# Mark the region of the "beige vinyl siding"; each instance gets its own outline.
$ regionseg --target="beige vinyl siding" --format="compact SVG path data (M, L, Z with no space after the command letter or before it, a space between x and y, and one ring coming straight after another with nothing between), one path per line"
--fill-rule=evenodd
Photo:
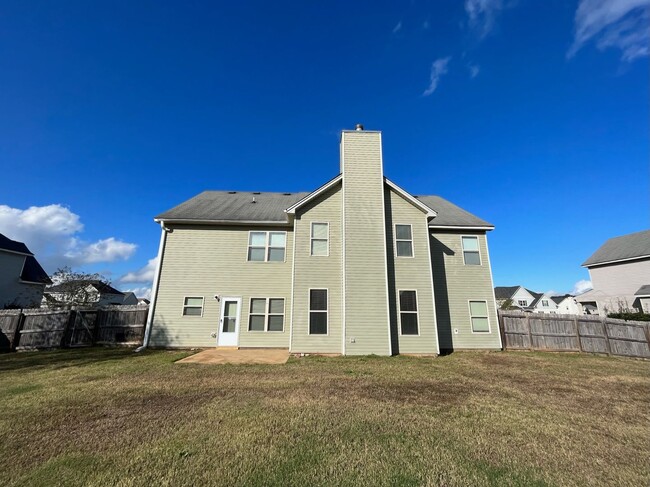
M598 293L594 299L598 304L600 314L602 315L608 312L619 312L620 310L631 309L635 306L640 308L641 303L637 302L638 296L633 295L642 286L650 283L650 259L642 259L638 260L604 265L588 268L593 288Z
M29 284L20 282L20 277L26 257L18 254L0 251L0 310L6 305L14 305L22 307L29 307L40 306L41 300L43 295L44 285L40 284Z
M362 131L342 132L341 151L343 174L344 253L346 355L370 354L390 355L390 343L387 286L387 265L384 211L384 186L382 170L381 134L377 132Z
M342 193L340 183L299 210L295 220L295 273L293 305L293 333L290 351L298 353L342 353L342 279L341 275L342 263L341 222ZM328 289L328 335L309 335L309 289ZM329 223L329 256L310 256L310 231L312 222Z
M393 353L437 354L437 334L431 281L432 277L429 256L427 217L424 212L387 187L385 191L386 203L386 221L388 256L388 269L389 295L391 310L391 334L393 338ZM399 290L417 290L419 335L402 335L399 319ZM413 257L398 257L395 248L395 237L394 233L396 224L410 224L413 242Z
M443 231L433 229L431 233L431 249L435 294L436 316L441 349L499 349L500 345L498 324L485 234L459 231ZM469 305L470 301L487 301L490 333L472 333ZM461 241L461 235L474 235L478 237L481 256L481 265L464 265ZM453 333L455 329L459 330L457 334Z
M291 315L291 281L293 232L290 228L233 226L216 226L174 226L167 237L162 263L160 281L151 335L151 345L169 347L210 347L216 345L216 339L210 335L218 331L222 302L214 299L215 294L225 297L241 297L239 347L272 347L289 348L289 327ZM284 332L248 332L248 316L251 297L276 297L285 299ZM247 262L249 230L262 231L287 230L285 262ZM186 296L204 297L203 316L182 316L183 301Z

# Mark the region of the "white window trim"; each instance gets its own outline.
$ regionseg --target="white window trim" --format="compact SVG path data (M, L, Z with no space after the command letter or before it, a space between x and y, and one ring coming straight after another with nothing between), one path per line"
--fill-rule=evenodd
M414 258L415 254L413 230L413 225L406 223L395 223L393 231L394 231L394 239L395 257L400 259L405 258ZM399 256L397 249L397 241L406 242L411 242L411 256ZM397 239L397 225L404 226L409 226L411 230L411 239Z
M330 253L330 226L329 222L319 221L311 221L310 224L310 249L309 249L311 257L329 257ZM327 253L324 255L313 255L313 243L314 239L313 234L313 224L320 224L327 225L327 236L326 240L327 246ZM324 240L322 239L315 239L318 240Z
M520 299L522 300L517 300L517 305L520 306L528 306L528 301L524 299Z
M463 262L464 266L478 267L483 265L480 247L480 241L479 236L475 235L460 235L461 244L461 248L463 256ZM463 244L463 238L472 238L476 239L477 243L477 251L479 258L479 265L469 264L465 263L465 250ZM468 250L468 252L476 252L472 250Z
M287 253L287 231L277 230L249 230L247 243L246 250L246 254L245 258L247 263L253 263L257 264L262 263L270 263L275 264L282 263L286 263ZM285 236L284 257L283 261L272 261L268 260L270 248L278 249L282 247L270 247L270 233L283 233ZM254 246L250 245L251 239L251 233L265 233L265 260L261 261L249 260L249 252L252 247L257 248L261 248L261 246Z
M286 298L278 296L270 297L253 296L249 298L248 319L246 329L247 332L252 333L266 333L277 334L285 332L286 320ZM269 320L269 316L279 316L281 313L270 313L270 299L281 299L283 302L283 309L282 313L283 319L283 329L280 331L274 330L272 331L268 329ZM250 319L251 315L256 316L264 316L264 330L250 330ZM265 300L265 310L264 314L251 312L252 308L252 301L253 299Z
M307 326L307 334L310 336L322 337L329 336L330 327L329 324L330 295L329 288L321 287L314 288L309 288L307 291L308 315ZM326 311L319 310L315 310L312 312L326 312L326 322L327 334L312 334L310 330L311 306L311 290L327 290L327 307Z
M181 316L185 318L199 318L203 317L205 300L204 296L188 295L183 297L181 313ZM185 303L188 298L201 298L201 315L186 315L184 312L186 308L198 308L198 306L186 305Z
M487 335L492 333L491 326L491 321L489 315L489 311L488 304L487 300L477 299L468 299L468 308L470 320L469 321L471 333L481 335ZM484 302L486 306L486 311L487 315L486 316L488 323L488 331L474 331L472 321L473 317L481 318L484 316L472 316L471 307L471 302Z
M412 337L420 336L420 329L419 308L419 299L417 290L413 289L398 289L397 292L398 321L399 329L399 336ZM416 311L402 311L405 313L415 313L417 318L417 326L418 334L403 334L401 326L401 315L402 313L400 299L400 291L411 291L415 292L416 300Z
M549 307L549 301L547 300L541 300L542 307Z

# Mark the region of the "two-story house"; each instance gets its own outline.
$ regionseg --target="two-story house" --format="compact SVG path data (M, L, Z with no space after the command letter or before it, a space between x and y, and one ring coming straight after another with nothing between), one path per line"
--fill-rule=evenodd
M575 297L583 306L595 308L597 313L603 315L610 313L622 311L641 311L648 308L648 297L650 289L650 230L643 231L609 239L590 256L582 265L588 269L593 289Z
M0 233L0 310L6 307L27 308L40 306L45 286L52 283L47 274L24 243L12 240Z
M437 196L413 196L384 176L381 132L358 129L342 131L340 142L340 174L310 193L278 193L227 191L207 191L154 218L162 226L158 264L153 286L151 309L145 335L145 346L166 347L269 347L289 349L293 353L314 353L350 355L439 354L441 349L501 349L487 240L492 225Z

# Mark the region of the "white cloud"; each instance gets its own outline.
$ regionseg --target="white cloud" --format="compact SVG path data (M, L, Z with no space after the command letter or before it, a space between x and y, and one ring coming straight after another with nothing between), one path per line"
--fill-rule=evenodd
M592 289L592 282L589 280L580 280L575 283L575 284L571 294L576 295L581 294L587 291Z
M469 19L469 26L476 31L481 39L487 36L494 26L498 13L506 7L503 0L466 0L464 7Z
M617 48L622 52L622 59L629 62L650 54L650 0L581 0L577 9L575 17L575 35L573 43L566 56L571 59L587 42L595 41L598 49Z
M155 258L150 259L147 264L143 267L136 271L129 272L120 278L120 282L127 283L137 283L152 282L155 274L158 258L154 257Z
M392 31L393 34L395 34L399 32L402 28L402 21L399 21L395 26Z
M470 78L474 79L479 74L480 70L480 66L476 65L471 65L471 63L468 67L470 74Z
M124 292L133 292L138 298L151 299L151 287L149 286L145 286L141 287L132 288L128 289L122 291Z
M423 92L423 96L428 96L432 94L437 88L441 76L448 72L448 64L451 58L450 56L445 58L440 58L433 62L431 69L431 78L429 87Z
M34 206L24 210L0 204L0 232L9 238L23 242L27 245L47 271L51 272L60 267L66 266L75 267L85 264L104 262L113 262L117 260L125 260L132 256L138 246L111 237L93 242L86 242L77 236L84 228L79 216L61 205L55 204L39 207Z

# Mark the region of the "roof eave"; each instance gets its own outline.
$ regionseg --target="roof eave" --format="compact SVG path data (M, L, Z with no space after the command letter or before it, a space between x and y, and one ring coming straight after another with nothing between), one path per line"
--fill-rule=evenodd
M302 206L315 198L321 194L325 192L339 182L342 178L342 174L337 175L337 176L320 187L307 195L300 200L295 203L291 206L284 210L287 214L291 215L295 214L296 210Z
M580 266L587 268L596 266L629 261L638 260L646 258L650 258L650 254L646 255L643 255L632 257L599 262L592 262L586 261Z
M401 196L418 208L425 212L428 218L435 218L438 214L437 212L425 204L420 201L412 195L388 179L389 178L384 177L384 182Z
M157 223L170 224L185 224L208 225L249 225L272 226L289 226L292 224L287 221L264 221L242 220L217 220L195 219L187 219L161 218L157 217L153 220Z
M470 230L476 230L489 231L494 230L495 226L491 225L487 226L465 225L436 225L434 223L429 224L429 228L444 229Z

